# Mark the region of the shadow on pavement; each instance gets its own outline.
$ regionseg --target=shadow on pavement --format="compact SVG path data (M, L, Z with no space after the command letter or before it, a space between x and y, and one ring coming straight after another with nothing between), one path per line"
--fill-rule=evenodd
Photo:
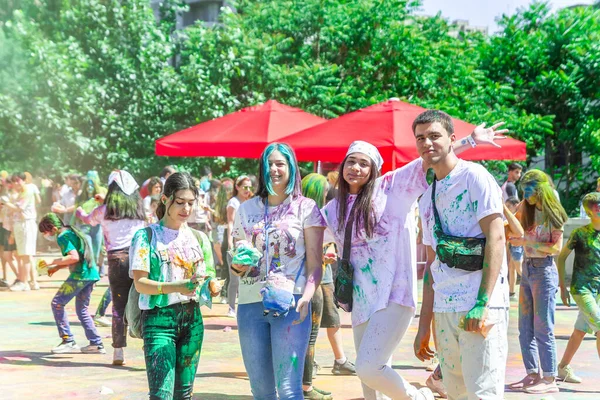
M197 373L196 376L198 378L224 378L233 379L248 380L248 377L246 372L209 372L207 373Z
M193 399L198 400L253 400L253 397L248 395L237 395L225 394L205 393L194 393Z
M49 352L30 352L16 350L12 351L0 351L0 364L22 366L32 365L37 365L49 367L98 367L131 371L145 371L145 368L137 368L125 366L114 366L101 361L95 362L86 362L70 361L75 355L80 356L94 358L95 354L84 354L80 353L68 354L52 354Z

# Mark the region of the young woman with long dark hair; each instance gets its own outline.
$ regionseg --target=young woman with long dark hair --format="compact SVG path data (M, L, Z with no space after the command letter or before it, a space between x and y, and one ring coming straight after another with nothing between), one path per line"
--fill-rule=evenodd
M96 208L88 215L81 207L76 210L77 216L81 221L92 226L101 225L106 248L109 268L108 275L113 304L112 328L113 365L124 365L125 361L123 348L127 346L127 327L124 320L124 315L132 280L129 276L129 249L134 233L145 226L145 217L139 192L139 187L135 180L126 170L116 170L111 173L108 180L108 191L104 200L104 204Z
M197 201L198 191L189 173L176 172L167 178L156 215L161 221L139 231L134 236L130 251L130 274L134 279L135 287L140 294L139 306L142 311L142 332L150 399L192 399L195 374L198 366L204 333L203 321L196 289L215 274L210 241L203 232L192 230L186 223ZM211 290L212 296L217 294Z
M241 277L237 317L242 354L254 398L263 400L295 400L303 398L302 377L311 326L310 319L305 318L310 312L310 302L321 279L321 272L323 233L325 223L315 201L301 196L300 173L293 150L286 144L274 143L267 146L260 158L258 191L256 196L240 205L234 222L233 237L237 240L245 240L263 254L256 266L231 265L231 272ZM286 303L279 303L280 298L286 298Z

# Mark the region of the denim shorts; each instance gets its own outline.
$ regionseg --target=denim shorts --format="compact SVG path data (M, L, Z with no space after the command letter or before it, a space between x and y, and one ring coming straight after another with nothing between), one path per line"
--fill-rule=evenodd
M523 246L513 246L509 243L509 249L511 258L516 261L521 261L523 260L524 248Z

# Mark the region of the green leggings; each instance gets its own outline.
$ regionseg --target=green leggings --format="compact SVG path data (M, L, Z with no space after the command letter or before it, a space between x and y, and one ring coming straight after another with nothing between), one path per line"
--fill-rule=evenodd
M194 379L199 361L204 332L203 320L198 303L192 302L184 304L179 303L164 307L143 311L143 329L144 351L149 388L150 399L192 399Z

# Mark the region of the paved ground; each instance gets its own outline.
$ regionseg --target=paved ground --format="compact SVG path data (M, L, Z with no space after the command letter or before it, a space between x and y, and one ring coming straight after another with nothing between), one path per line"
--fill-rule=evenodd
M126 351L127 365L123 367L111 366L110 328L99 328L110 354L103 355L52 355L49 350L60 342L50 308L51 298L67 274L62 271L53 277L41 279L41 290L20 293L0 292L1 337L0 348L0 399L146 399L147 382L140 340L130 339ZM206 328L205 342L195 384L195 400L251 400L249 385L241 357L235 320L225 317L226 306L218 304L213 310L203 309ZM587 336L572 365L584 379L584 384L560 384L561 393L543 399L600 399L600 363L596 352L594 338ZM317 341L317 360L323 367L315 383L317 387L333 391L336 400L361 398L360 381L355 377L338 377L331 374L332 355L324 331ZM412 341L416 332L417 322L413 321L408 333L395 355L394 368L412 383L421 386L429 374L412 353ZM509 357L506 382L518 381L524 373L520 356L516 323L516 302L511 306L511 320L509 334ZM576 309L558 306L556 331L559 357L562 355L576 317ZM343 316L343 336L347 354L352 360L355 356L348 314ZM76 317L73 303L68 309L74 333L79 344L86 345L85 337ZM94 311L107 284L105 277L93 292L92 307ZM544 396L507 393L505 399L540 399ZM231 331L224 332L225 327L231 327Z

